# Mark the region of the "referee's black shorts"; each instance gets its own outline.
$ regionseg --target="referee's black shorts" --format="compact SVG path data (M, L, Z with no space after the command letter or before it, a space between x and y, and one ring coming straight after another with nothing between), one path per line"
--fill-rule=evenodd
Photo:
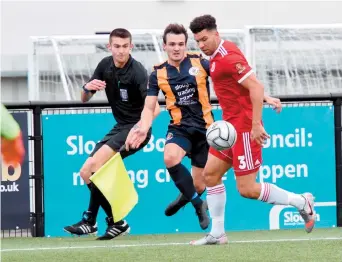
M127 137L133 125L115 125L110 131L101 141L97 143L93 151L90 155L91 158L103 145L106 145L113 149L115 152L119 152L120 148L125 144L126 140ZM125 151L120 152L122 159L123 159L135 153L144 147L149 141L151 137L151 128L148 133L145 141L141 144L139 148L135 149L131 149L128 151L123 150Z

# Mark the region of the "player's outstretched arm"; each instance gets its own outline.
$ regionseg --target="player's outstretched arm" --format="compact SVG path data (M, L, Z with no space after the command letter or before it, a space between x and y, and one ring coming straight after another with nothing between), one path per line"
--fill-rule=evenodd
M262 113L264 97L264 88L260 81L257 79L254 73L251 74L251 75L247 77L244 81L241 82L241 85L249 90L251 100L253 108L253 124L257 124L261 123L262 119Z
M140 86L140 88L143 97L146 97L144 106L143 110L141 114L141 118L140 120L131 131L128 136L126 140L126 150L137 148L139 147L142 142L146 139L148 132L152 125L153 119L159 114L160 110L158 99L159 88L156 71L153 71L150 75L149 80L147 85L144 84ZM148 88L145 87L148 85Z
M136 124L130 132L127 138L125 143L127 152L130 148L133 149L138 148L145 140L147 136L147 134L152 125L153 120L155 116L157 103L159 107L158 101L158 97L156 96L147 96L145 100L145 103L144 108L142 112L140 121Z
M153 121L160 113L160 106L158 100L157 100L153 115ZM135 128L138 127L142 126L141 125L141 120L138 120L140 121L136 124Z
M152 125L152 122L155 117L160 113L160 107L158 101L159 88L156 71L153 71L150 75L148 82L149 83L143 85L145 93L146 94L142 96L145 97L145 101L144 108L141 114L141 118L139 122L139 128L144 131L148 132L148 131Z
M268 104L274 107L272 108L278 113L280 113L282 110L282 104L280 100L280 99L269 96L265 94L264 97L264 101Z
M145 100L145 105L141 115L141 120L140 128L145 131L148 131L152 125L153 120L157 113L158 116L160 109L157 96L147 96ZM158 103L158 107L157 105Z
M154 114L153 119L155 119L160 113L160 106L157 98L156 105L154 110Z
M269 138L269 136L266 132L262 125L262 113L264 97L264 88L262 84L256 77L254 73L250 75L240 83L243 87L248 89L250 94L250 98L252 103L253 116L252 117L252 124L251 139L256 141L257 143L261 145L264 143L265 139Z

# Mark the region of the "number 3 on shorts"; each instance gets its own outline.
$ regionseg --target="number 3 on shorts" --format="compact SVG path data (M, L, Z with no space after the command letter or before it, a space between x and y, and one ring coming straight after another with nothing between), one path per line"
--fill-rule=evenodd
M240 155L242 156L238 156L238 159L240 164L239 165L239 169L242 170L246 168L246 164L245 157L244 155Z

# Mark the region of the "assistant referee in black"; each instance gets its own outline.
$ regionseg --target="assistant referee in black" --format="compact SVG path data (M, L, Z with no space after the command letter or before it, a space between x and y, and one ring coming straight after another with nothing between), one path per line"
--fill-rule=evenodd
M141 113L144 107L145 98L147 93L147 85L148 77L147 72L141 63L132 58L130 52L133 46L131 33L127 30L122 28L117 28L112 31L109 37L109 42L108 47L112 55L104 58L98 65L94 73L89 82L84 85L81 95L81 100L85 102L89 101L94 94L98 91L104 90L112 110L113 115L117 123L110 131L96 146L84 164L80 171L81 176L88 186L91 192L89 206L88 210L84 212L81 221L70 226L66 226L64 230L72 234L80 235L93 234L97 234L97 226L96 219L100 206L103 208L107 216L106 221L108 226L105 234L97 239L100 240L108 240L129 232L130 228L126 221L121 221L114 223L111 207L109 203L97 187L89 180L90 176L94 173L118 152L123 158L133 154L143 148L148 142L151 136L151 129L143 144L137 150L119 151L125 142L133 126L139 124ZM158 104L154 116L158 115L160 110Z

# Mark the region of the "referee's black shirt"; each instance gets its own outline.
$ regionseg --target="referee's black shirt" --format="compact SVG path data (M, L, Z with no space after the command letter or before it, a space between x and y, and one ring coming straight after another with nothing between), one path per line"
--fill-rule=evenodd
M123 68L118 68L114 65L113 56L109 56L102 59L95 70L94 73L89 82L95 79L101 80L106 82L106 86L105 90L108 101L111 107L114 118L119 125L135 125L140 119L141 113L143 109L146 95L147 93L147 83L148 79L147 72L143 65L130 56L129 60Z

